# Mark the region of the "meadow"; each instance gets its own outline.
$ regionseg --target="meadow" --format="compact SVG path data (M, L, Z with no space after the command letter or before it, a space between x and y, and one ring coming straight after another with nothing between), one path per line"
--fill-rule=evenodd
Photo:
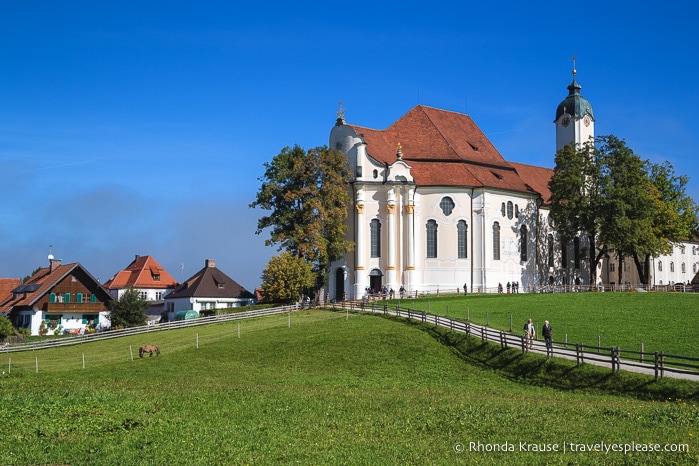
M553 339L560 342L579 343L596 346L599 338L602 347L618 346L623 350L639 351L642 342L646 352L661 351L670 354L695 357L699 357L699 293L642 293L636 292L608 293L505 294L432 296L415 299L387 301L392 306L399 304L404 307L428 311L432 313L509 331L512 318L512 332L520 334L527 318L532 318L539 330L548 319L553 327Z
M64 348L2 355L5 372L0 378L1 415L0 464L524 464L696 464L699 460L699 384L664 379L658 382L633 374L610 375L610 371L503 349L433 327L375 316L312 310L277 316L134 336ZM159 345L162 356L130 359L133 349L145 343ZM565 378L576 383L557 385L548 382ZM645 450L622 453L615 448ZM656 448L688 451L647 451Z

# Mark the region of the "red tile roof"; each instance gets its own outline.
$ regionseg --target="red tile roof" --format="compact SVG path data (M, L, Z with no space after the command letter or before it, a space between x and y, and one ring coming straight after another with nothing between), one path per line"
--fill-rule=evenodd
M534 190L540 194L545 204L548 204L550 200L551 194L549 187L549 182L554 173L553 169L547 168L512 162L520 177Z
M149 255L141 256L137 255L133 261L123 270L116 273L115 276L104 284L105 288L110 289L122 289L131 287L136 288L164 289L175 287L178 283L158 262Z
M377 130L349 124L362 137L367 145L368 154L382 164L391 164L396 161L397 145L401 144L402 158L412 168L411 172L416 184L423 186L454 186L489 187L530 193L539 192L534 184L526 182L519 174L515 164L507 162L469 116L464 114L418 105L404 115L385 130Z
M20 278L0 278L0 310L4 309L3 304L8 301L12 299L12 290L18 287L22 284Z
M0 301L0 313L7 314L15 307L31 307L65 277L73 272L74 270L79 269L100 288L99 282L85 269L79 263L65 264L61 264L60 261L56 261L49 267L38 269L31 277L24 282L21 286L31 288L31 292L24 292L15 294L11 293ZM110 296L106 290L102 289L104 294L103 299L110 299Z

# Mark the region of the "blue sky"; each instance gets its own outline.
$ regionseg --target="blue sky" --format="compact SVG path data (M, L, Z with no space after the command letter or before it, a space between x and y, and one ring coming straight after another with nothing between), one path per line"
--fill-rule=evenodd
M297 144L307 148L326 144L341 100L349 123L384 129L418 103L469 114L507 160L552 167L555 145L553 118L571 80L572 56L577 55L577 79L595 112L597 135L615 134L644 159L672 162L678 174L690 175L689 195L699 202L699 171L697 167L697 65L699 4L695 2L534 2L476 2L256 2L242 8L239 2L36 2L8 2L0 8L0 175L0 277L23 277L46 263L49 249L66 263L79 262L104 283L138 254L154 256L178 281L203 267L205 258L216 259L218 267L250 290L259 285L261 271L276 249L263 246L267 235L255 236L256 220L264 213L247 208L257 191L263 166L285 146Z

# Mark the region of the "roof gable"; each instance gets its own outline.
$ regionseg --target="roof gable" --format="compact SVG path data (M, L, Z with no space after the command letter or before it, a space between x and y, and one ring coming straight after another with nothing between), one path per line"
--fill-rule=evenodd
M106 289L114 289L135 288L139 289L150 288L173 288L178 284L176 280L152 257L148 255L144 256L137 255L133 261L123 270L116 273L114 277L105 283Z
M165 300L187 297L212 298L238 298L245 299L254 298L254 295L247 290L230 277L211 264L213 261L207 260L205 267L200 270L165 297Z
M379 162L388 166L395 162L398 144L400 144L403 160L412 167L411 172L416 184L424 186L453 186L486 187L533 193L533 187L525 182L519 175L514 165L506 161L469 115L418 105L404 115L385 130L377 130L349 124L367 145L367 153Z
M39 269L20 286L16 287L10 291L10 294L0 301L0 313L7 314L15 307L24 306L31 307L38 301L47 294L68 275L78 273L83 274L91 283L100 294L99 299L105 302L111 300L111 297L106 289L79 263L67 264L61 264L60 261L52 261L51 266Z

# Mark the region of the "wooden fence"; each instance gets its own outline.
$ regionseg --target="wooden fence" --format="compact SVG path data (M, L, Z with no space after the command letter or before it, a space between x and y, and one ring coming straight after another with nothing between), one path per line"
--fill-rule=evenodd
M266 316L287 313L298 308L292 305L231 313L180 321L161 323L118 330L110 330L98 333L54 338L48 338L44 340L12 345L0 345L0 351L5 353L36 350L74 345L90 342L122 337L129 335L135 335L187 327L206 325L214 323L225 322Z
M370 302L344 302L342 303L333 303L332 308L336 311L366 312L410 319L447 328L481 340L500 344L502 348L517 348L524 353L531 351L552 357L556 356L576 361L577 366L586 363L610 367L614 374L621 369L655 376L655 381L666 375L679 378L687 378L699 380L699 358L667 354L661 351L651 352L622 350L618 347L603 347L586 345L581 343L573 343L553 341L551 347L547 348L545 342L537 339L532 342L533 347L529 348L525 336L429 313L418 310L401 308L400 306L390 307L386 303Z

